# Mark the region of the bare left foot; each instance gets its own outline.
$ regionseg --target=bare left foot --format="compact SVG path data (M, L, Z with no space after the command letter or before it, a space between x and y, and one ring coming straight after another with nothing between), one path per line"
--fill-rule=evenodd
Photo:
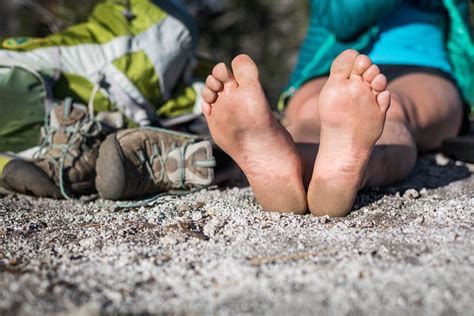
M307 212L306 195L302 180L303 171L301 159L289 134L274 118L260 83L258 69L254 62L247 55L239 55L232 62L232 71L223 63L216 65L208 78L202 93L203 98L202 109L207 121L212 136L219 147L232 157L246 175L258 201L266 211L282 211L298 213L303 213Z
M362 55L353 50L346 50L335 59L332 65L329 78L322 90L319 99L319 111L321 122L321 134L319 152L314 166L312 179L308 191L308 203L310 211L316 215L345 216L351 209L356 195L362 184L366 167L376 142L381 136L385 121L385 116L390 104L390 94L386 89L387 82L385 77L366 55Z

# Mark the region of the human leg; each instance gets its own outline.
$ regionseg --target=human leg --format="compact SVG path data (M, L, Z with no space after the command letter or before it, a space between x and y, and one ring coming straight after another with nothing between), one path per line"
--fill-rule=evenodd
M441 77L423 73L414 73L397 78L390 83L388 89L392 92L391 101L391 106L387 112L385 126L382 134L375 146L368 162L363 176L360 180L359 187L389 184L403 179L410 173L416 161L417 147L422 151L438 148L442 140L457 133L461 123L462 113L461 100L456 88L451 81ZM318 114L313 114L314 128L306 130L307 124L300 124L297 113L319 112L319 92L316 88L312 96L302 94L307 98L298 98L306 102L288 104L294 108L286 110L289 117L289 130L296 141L308 134L316 134L313 130L321 125L321 120ZM315 158L317 150L305 144L297 144L305 163L305 174L312 171L307 167ZM344 215L350 210L353 198L347 198L345 210L340 212L328 212L316 209L313 213L317 214ZM369 82L378 71L376 66L370 66L365 77ZM352 192L351 196L355 197L356 189L351 190L344 190L344 193ZM308 201L311 205L312 192L310 188ZM339 194L336 201L340 202L344 200ZM315 137L315 142L319 142L319 137ZM315 179L318 172L313 172ZM352 187L346 183L345 188ZM331 194L322 197L328 198ZM352 179L358 179L354 175ZM305 111L300 109L306 107Z
M289 101L284 113L283 123L285 127L291 135L293 139L296 143L319 143L321 122L318 109L319 95L327 80L329 78L325 76L316 78L309 81L296 91L293 97Z
M302 116L297 109L297 103L287 111L288 129L292 133L295 140L300 142L297 147L303 159L299 159L298 155L294 153L294 146L288 146L286 136L284 142L273 139L263 131L268 130L275 135L282 135L281 130L274 128L273 117L270 124L265 120L259 119L252 124L250 117L254 118L267 117L271 113L262 92L255 93L249 88L254 87L261 89L257 76L247 82L244 77L239 91L238 79L221 63L213 70L213 75L209 77L206 84L207 88L203 92L203 109L215 140L241 167L249 180L259 202L267 210L287 210L298 205L298 213L302 212L302 207L306 202L306 198L304 188L308 186L312 175L315 158L318 151L318 145L313 143L301 143L308 140L307 135L312 135L315 142L319 141L319 117L316 104L309 106L314 98L310 89L324 84L326 79L319 80L315 86L308 85L307 94L299 100L306 100ZM285 169L291 172L281 173L282 178L272 181L279 169L269 166L268 159L275 155L281 158L275 165L285 161L284 165ZM249 135L249 139L256 136L262 140L254 141L250 146L240 144L246 140L238 140L243 135ZM308 116L316 124L298 124L301 118L308 120ZM252 144L266 143L271 139L273 144L266 144L258 150ZM286 149L291 148L289 157L295 157L296 163L287 160ZM237 58L233 63L234 73L241 68ZM241 112L245 116L241 119L235 116ZM380 92L373 92L369 89L372 97ZM301 138L294 135L301 131ZM226 91L225 86L228 81L230 85ZM250 105L248 109L239 104ZM215 109L217 115L210 117ZM356 180L361 182L361 177L357 176ZM298 101L298 94L293 100ZM255 108L261 113L254 113ZM304 178L304 186L300 177ZM253 71L243 71L249 74ZM234 132L227 131L236 128ZM379 74L375 72L373 77ZM370 86L370 82L364 84ZM244 126L245 132L241 131ZM232 135L237 133L241 136Z
M321 133L320 144L307 194L309 210L316 215L345 216L351 208L358 190L363 184L365 172L375 144L382 134L386 113L390 104L390 93L386 90L386 79L372 63L368 57L353 50L347 50L336 58L332 65L330 76L319 97L319 113L321 121Z
M270 108L258 79L258 68L248 56L240 55L232 61L232 72L223 64L218 64L206 81L206 86L203 91L203 101L202 108L214 140L224 151L232 157L245 174L253 190L258 201L266 211L284 211L304 214L307 210L306 195L302 180L303 169L300 156L289 134L276 120L272 115Z
M407 176L415 164L417 152L416 144L423 150L436 147L441 139L456 133L461 119L460 97L452 83L436 78L428 78L423 74L418 74L414 77L404 76L390 83L391 97L391 106L386 115L385 127L372 152L367 159L366 168L360 167L357 175L346 177L353 183L332 184L342 189L342 197L331 190L326 194L322 194L324 203L324 198L335 197L340 205L334 208L316 203L312 210L315 215L329 214L335 216L345 215L349 212L358 189L365 186L388 184L402 179ZM307 84L308 90L301 89L291 101L286 113L287 128L295 141L301 160L296 153L287 136L283 137L280 128L274 128L272 119L259 120L252 122L262 128L249 128L247 135L268 135L260 132L267 128L283 140L283 152L290 153L289 157L296 157L293 162L285 163L282 175L287 174L289 181L271 181L278 168L274 169L267 164L262 171L252 173L256 168L243 168L248 178L255 177L250 183L265 210L289 210L300 213L304 204L304 188L309 186L311 178L316 179L319 173L313 170L315 160L318 152L319 132L321 121L319 113L319 92L327 79L323 78L312 86ZM227 68L222 64L215 69L215 74L208 79L207 88L203 93L204 99L203 109L215 138L221 138L217 142L238 162L239 156L245 156L238 165L261 166L266 165L262 162L275 154L285 162L285 154L280 156L280 146L262 146L269 150L254 151L251 146L240 146L246 149L238 151L225 144L226 137L233 141L235 135L230 136L226 130L248 125L256 116L253 110L259 109L266 113L263 117L268 117L270 112L256 75L239 89L238 81ZM362 57L364 85L371 86L379 73L378 68ZM219 108L238 109L239 111L219 111L224 118L210 117L215 105ZM379 95L386 83L378 76L377 91L372 91L373 96ZM309 201L319 201L312 192L319 192L314 185L309 190ZM447 93L434 94L425 85L432 86ZM224 90L228 74L232 75L230 89ZM246 118L241 118L242 122L234 124L241 119L233 116L237 113L244 113ZM259 93L248 93L250 86L258 87ZM439 134L433 138L431 133L439 127ZM248 163L249 157L258 157L253 163ZM339 112L332 107L330 112L337 116ZM246 106L242 108L238 104L250 104L250 110ZM343 95L341 87L337 87L336 92ZM290 185L284 185L279 190L278 185L284 182ZM240 69L239 62L234 62L235 68ZM298 206L298 211L291 207L292 203ZM338 157L328 160L334 164ZM449 110L442 109L449 102ZM269 183L276 185L271 188L267 187ZM315 124L307 124L311 118ZM350 101L361 100L360 96ZM342 179L335 174L332 178ZM420 82L427 84L419 87ZM304 186L300 178L304 177ZM273 199L279 192L278 199ZM341 207L341 201L345 201Z
M417 151L424 152L440 148L443 139L454 136L459 132L462 122L463 110L461 97L455 85L451 80L432 74L417 72L418 73L407 74L397 78L387 85L392 95L392 104L388 112L384 131L377 144L367 170L365 186L388 184L402 179L408 175L415 162ZM404 159L396 159L396 157L404 157Z
M397 78L389 84L388 89L394 93L398 98L404 110L408 126L412 132L415 141L419 151L424 152L440 148L443 139L457 135L461 128L463 116L463 106L460 94L453 81L443 77L427 73L412 73Z

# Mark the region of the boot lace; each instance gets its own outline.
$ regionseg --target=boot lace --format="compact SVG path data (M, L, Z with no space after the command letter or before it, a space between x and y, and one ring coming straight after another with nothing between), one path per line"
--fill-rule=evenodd
M60 132L58 128L51 126L50 121L51 113L52 109L46 114L44 128L43 127L44 135L38 151L34 155L34 159L46 159L53 167L53 173L58 169L59 188L64 198L69 200L73 199L65 184L66 161L71 159L71 166L76 158L80 156L80 153L92 146L91 143L102 131L102 124L93 117L93 107L91 115L91 107L89 107L89 112L87 117L77 121L74 125L66 127L63 131L68 141L64 144L57 144L53 142L53 138L56 133ZM72 107L72 98L67 98L64 102L64 110L67 115L70 112Z

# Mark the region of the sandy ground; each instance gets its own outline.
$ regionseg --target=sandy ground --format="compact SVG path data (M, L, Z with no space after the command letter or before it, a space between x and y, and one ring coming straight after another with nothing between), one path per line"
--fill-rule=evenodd
M399 185L369 190L361 194L351 215L342 219L321 218L261 212L250 189L207 190L183 197L167 197L152 206L124 210L104 201L88 202L59 201L8 194L0 196L0 315L69 314L85 315L127 313L213 314L222 315L246 314L293 315L359 315L363 314L386 315L412 314L423 315L472 315L474 308L474 166L451 161L439 156L425 156L419 162L411 178Z

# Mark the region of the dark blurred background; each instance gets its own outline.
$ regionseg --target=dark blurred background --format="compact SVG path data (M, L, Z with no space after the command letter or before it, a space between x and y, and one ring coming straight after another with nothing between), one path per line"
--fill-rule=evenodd
M262 82L272 105L276 104L279 94L286 84L297 56L299 46L304 37L306 31L308 11L307 0L183 0L194 17L200 30L200 42L197 54L215 61L223 61L229 64L233 56L243 52L255 59L260 67ZM63 29L69 26L86 20L97 0L0 0L1 15L0 24L0 38L12 36L26 36L41 37Z

